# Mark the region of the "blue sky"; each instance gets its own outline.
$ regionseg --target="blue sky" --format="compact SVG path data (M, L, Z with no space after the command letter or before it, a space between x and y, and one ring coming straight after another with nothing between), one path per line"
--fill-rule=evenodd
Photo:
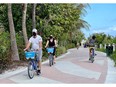
M91 25L89 30L83 29L82 30L85 35L85 37L87 37L92 34L95 33L99 33L104 32L106 34L113 35L111 36L116 36L116 9L115 11L116 7L116 2L115 4L111 3L107 3L105 4L101 3L95 4L97 3L92 3L90 4L89 4L91 8L88 7L86 8L87 14L85 14L85 17L83 17L85 21L86 21Z

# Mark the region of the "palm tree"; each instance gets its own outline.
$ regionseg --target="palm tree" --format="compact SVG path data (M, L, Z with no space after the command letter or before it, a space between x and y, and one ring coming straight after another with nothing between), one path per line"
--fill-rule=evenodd
M15 34L14 23L13 22L12 11L11 6L12 6L9 2L8 7L8 18L10 31L11 45L12 55L11 53L12 60L19 60L19 56L17 46Z
M82 19L78 19L77 24L77 29L86 28L84 29L89 29L90 25L85 21Z
M32 15L32 24L33 28L32 26L33 29L36 28L36 22L35 18L36 12L36 4L33 4Z
M26 16L27 8L27 4L22 4L22 11L23 9L22 13L23 11L22 24L22 29L24 38L25 44L25 46L28 42L28 40L26 28Z

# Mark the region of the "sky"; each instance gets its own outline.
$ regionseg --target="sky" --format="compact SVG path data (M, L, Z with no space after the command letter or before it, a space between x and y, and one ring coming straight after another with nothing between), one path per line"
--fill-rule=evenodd
M95 33L99 33L104 32L102 33L108 34L112 36L116 36L116 9L115 11L116 7L116 2L115 4L111 3L90 3L89 6L90 4L90 8L88 7L86 8L87 14L86 12L85 17L82 18L89 23L87 24L90 24L90 26L89 30L85 29L82 29L82 31L85 35L86 38L90 36L91 34Z

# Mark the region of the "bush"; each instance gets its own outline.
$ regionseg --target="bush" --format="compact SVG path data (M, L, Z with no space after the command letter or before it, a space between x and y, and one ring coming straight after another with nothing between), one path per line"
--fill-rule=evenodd
M116 67L116 52L115 50L111 56L110 56L112 60L113 58L113 60L115 64Z
M107 51L103 48L99 49L101 48L97 48L97 51L105 52Z
M58 56L64 53L66 53L66 48L63 46L59 46L61 47L56 48L56 56Z
M10 34L7 32L3 32L1 33L0 34L0 72L1 74L3 70L4 71L7 67L8 68L11 63L11 53L10 49L11 51L10 46Z
M9 32L4 32L0 33L0 45L1 43L0 48L0 73L2 73L2 72L10 67L9 65L12 65L10 64L14 62L11 61L11 50L10 46L11 48L10 40L10 36ZM20 60L25 60L24 53L23 49L25 48L24 41L22 40L24 40L22 35L20 33L16 33L16 39L19 53Z
M75 44L68 44L67 46L66 44L66 49L75 48L76 47Z
M25 57L24 52L23 48L24 50L25 46L23 35L20 33L16 33L16 38L18 50L19 56L21 61L22 60L26 60Z
M116 67L116 51L114 51L110 56L110 57L114 62ZM97 48L97 51L106 52L106 50L102 48L103 49Z

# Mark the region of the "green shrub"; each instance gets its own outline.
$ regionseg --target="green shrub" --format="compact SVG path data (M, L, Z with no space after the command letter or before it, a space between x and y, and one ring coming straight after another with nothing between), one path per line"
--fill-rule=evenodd
M10 40L10 36L9 32L4 32L0 33L0 45L1 43L0 48L0 73L3 73L1 72L10 67L9 64L10 66L12 62L11 59L11 50L10 46L11 48ZM20 60L25 60L24 53L23 49L25 48L24 42L23 35L19 34L21 33L16 33L16 38L18 49Z
M0 35L0 72L1 74L3 70L4 71L7 67L8 69L8 67L11 63L11 53L10 49L11 51L10 46L10 34L7 32L1 32Z
M113 60L115 64L116 67L116 52L115 50L111 56L110 56L112 60L113 58Z
M113 54L110 55L110 57L114 62L116 67L116 51L114 51ZM103 49L97 48L97 51L106 52L106 50L102 48Z
M19 54L20 60L26 60L24 54L24 50L23 50L25 47L24 39L22 34L20 33L16 33L16 38L18 50Z
M66 47L66 49L75 48L75 44L70 43L72 44L67 44Z
M59 46L61 47L57 47L56 50L56 55L58 56L64 53L66 53L66 48L63 46Z
M101 48L97 48L97 51L105 52L107 51L103 48L99 49Z

